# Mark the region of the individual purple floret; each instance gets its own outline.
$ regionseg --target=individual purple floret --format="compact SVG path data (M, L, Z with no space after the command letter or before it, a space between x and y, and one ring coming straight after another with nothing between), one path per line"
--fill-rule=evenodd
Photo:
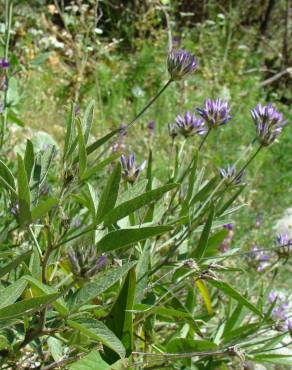
M282 331L291 331L292 327L291 312L291 303L288 298L284 293L275 291L271 291L268 296L268 300L271 304L275 303L271 316L273 320L277 321L277 328Z
M228 164L227 168L222 168L219 170L221 178L224 179L227 184L234 183L232 184L237 185L241 183L244 175L244 173L242 170L237 176L236 171L236 166L234 165L232 166Z
M277 247L276 252L280 258L288 258L292 251L292 239L290 239L288 233L287 232L280 234L276 239L276 244L278 248Z
M256 245L252 247L251 251L247 257L250 265L254 267L257 270L255 271L261 272L265 270L270 264L270 262L269 264L270 256L264 253L264 251L259 248Z
M197 134L199 135L203 135L207 133L208 129L205 125L205 123L203 119L199 118L197 118L195 114L193 114L188 111L183 116L179 114L176 118L175 123L176 132L186 137L192 136Z
M257 104L256 108L251 110L251 114L254 122L256 126L256 133L258 141L264 146L267 146L274 142L274 141L278 136L287 122L283 120L283 115L274 108L270 102L265 106L260 105L262 104Z
M168 57L167 62L168 71L170 75L172 80L179 80L194 72L197 68L198 67L198 63L196 57L188 52L182 49L178 50L174 49L169 53Z
M197 110L200 115L206 122L209 128L209 129L216 128L227 123L232 117L229 113L230 111L230 107L227 101L224 101L218 98L214 100L210 99L205 99L204 106L204 108L197 108Z
M97 265L99 269L101 269L106 266L107 262L107 256L105 255L101 255L98 260Z
M154 132L156 124L155 121L149 121L147 125L147 127L149 131L149 133L153 134L152 133Z
M220 245L219 248L220 251L224 253L227 252L230 248L234 234L233 228L232 224L228 223L230 224L226 224L222 226L229 231L226 237Z
M134 183L138 177L145 167L146 165L146 161L143 161L141 165L137 167L136 168L135 161L135 156L134 154L130 154L127 159L125 155L121 155L121 162L123 170L123 175L126 180L130 183Z
M120 151L125 149L125 146L124 139L127 134L126 127L127 129L127 125L125 123L121 123L119 128L119 132L117 140L114 144L112 148L113 152L115 152Z
M9 68L10 66L10 64L8 60L4 58L1 58L0 61L0 68L5 69Z

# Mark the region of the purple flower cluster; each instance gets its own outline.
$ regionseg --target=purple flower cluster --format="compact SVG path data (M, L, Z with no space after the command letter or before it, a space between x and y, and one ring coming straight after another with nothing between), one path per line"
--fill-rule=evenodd
M230 248L232 241L234 233L232 224L226 224L223 226L227 231L228 229L228 233L226 237L220 245L219 248L220 251L224 253L228 251Z
M256 108L251 110L251 114L254 122L256 126L256 130L257 138L261 145L267 146L274 142L275 140L281 132L283 128L287 122L283 120L283 115L276 110L269 102L266 106L262 106L261 104L257 104Z
M219 170L221 178L227 183L225 184L229 184L234 183L232 184L237 185L241 183L244 175L244 172L241 171L237 176L236 171L236 167L235 165L231 166L229 163L226 169L222 168Z
M69 248L68 257L73 274L81 278L87 279L92 277L99 271L106 266L107 258L104 254L97 258L97 253L95 245L81 245L74 248Z
M288 258L292 252L292 239L290 239L288 233L286 232L284 233L279 235L276 239L276 246L279 248L276 248L276 252L280 258Z
M268 297L268 299L271 304L275 303L275 306L272 311L272 317L275 321L279 322L277 326L278 329L282 331L287 331L288 329L291 333L292 331L292 322L291 311L292 307L290 302L289 301L289 300L285 294L281 292L271 291Z
M255 271L261 272L265 270L270 264L269 259L270 261L270 256L268 255L262 250L255 245L255 246L252 247L251 251L248 255L247 257L248 261L249 264L257 270Z
M198 65L198 63L196 57L188 52L182 49L178 50L174 49L169 53L167 63L168 71L170 75L172 80L178 80L182 79L186 77L197 69Z
M8 60L4 58L1 58L0 61L0 69L6 69L10 67L10 64Z
M224 101L218 98L214 100L210 99L205 99L204 106L204 108L197 108L197 110L201 117L205 120L207 124L209 129L216 128L227 123L232 117L229 113L230 111L230 107L227 101Z
M135 163L135 154L129 154L128 158L124 155L121 156L121 162L123 170L123 177L130 183L134 183L138 177L145 167L146 165L146 161L143 161L141 165L137 167Z
M207 133L208 129L205 125L205 123L203 119L199 118L196 117L195 113L192 113L188 111L183 115L178 115L176 118L174 126L173 124L172 130L176 132L176 134L180 134L186 138L197 134L199 135L203 135Z

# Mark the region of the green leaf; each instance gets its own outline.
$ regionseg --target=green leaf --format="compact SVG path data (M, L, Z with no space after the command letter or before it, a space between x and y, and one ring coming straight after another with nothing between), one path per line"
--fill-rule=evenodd
M125 348L127 358L131 355L133 348L133 314L131 311L133 307L136 281L135 268L132 268L129 272L119 293L118 297L111 310L106 321L107 326L110 328L121 341ZM112 351L105 351L105 357L108 362L112 363L118 360Z
M26 281L22 279L19 279L1 291L0 309L4 307L8 306L12 304L20 297L27 285Z
M6 182L2 182L3 185L8 184L8 186L6 186L7 190L11 190L11 188L14 190L16 190L15 181L14 177L9 168L0 160L0 178L1 178Z
M67 157L69 150L70 145L72 140L73 132L73 127L75 120L75 111L76 105L73 103L71 103L71 107L67 120L67 124L65 140L63 158L63 163Z
M137 262L130 262L120 267L111 269L103 273L99 274L97 279L92 281L85 284L73 295L71 303L73 309L77 309L89 301L95 298L104 292L121 279Z
M253 362L262 363L269 363L283 365L290 365L291 367L292 359L292 355L278 354L273 354L269 353L267 354L260 354L252 356L249 356L249 357Z
M203 258L207 248L209 237L211 229L214 216L214 207L212 206L206 223L202 232L197 248L196 248L194 253L192 253L192 257L198 258L199 259Z
M195 281L195 283L202 296L204 302L208 312L209 315L213 314L212 303L212 301L211 301L208 289L205 284L203 280L201 279L196 278Z
M215 186L215 184L217 180L217 176L215 176L202 188L201 188L199 192L194 195L190 202L190 206L193 205L198 202L201 201L205 200L210 192L212 191Z
M148 271L150 259L150 256L151 244L146 242L143 248L142 254L141 254L136 267L137 280L135 296L135 303L140 303L144 297L144 293L148 283Z
M43 201L36 206L36 207L32 209L31 215L31 219L33 223L34 222L39 219L40 219L46 215L52 208L58 204L59 200L56 198L51 197L53 198L48 198L47 200Z
M180 184L170 184L151 190L137 197L123 203L119 205L106 214L103 220L105 226L108 226L127 216L135 211L140 208L150 203L158 200L167 192L173 189Z
M87 163L87 156L85 144L85 139L83 135L81 124L81 122L77 119L76 123L77 127L78 138L79 154L79 177L82 178L82 176L86 169Z
M127 229L123 229L111 232L104 236L97 244L97 249L102 252L106 252L126 247L151 237L157 236L172 230L172 226L153 226L151 227L142 227Z
M100 147L109 140L120 131L120 129L116 129L107 134L101 138L97 140L86 148L87 154L88 156Z
M69 369L72 370L111 370L112 368L101 358L100 353L96 350L92 350L90 353L83 358L77 361L70 365L69 364Z
M109 178L101 195L97 212L97 223L100 222L105 215L114 208L117 199L121 177L121 166L120 162L118 162Z
M26 280L26 281L30 283L30 285L34 287L37 292L40 293L48 295L53 294L60 294L57 290L50 286L48 286L42 283L38 280L30 276L27 275L22 278ZM62 298L60 297L59 299L52 303L52 306L63 316L67 316L69 312Z
M27 141L24 158L25 167L27 175L28 181L30 180L34 164L35 158L34 152L34 148L32 142L29 140L27 140Z
M261 317L262 317L262 315L260 311L251 303L235 289L225 282L213 279L214 278L208 278L208 280L207 280L211 285L224 292L225 294L234 299L242 305L246 307L257 315Z
M245 188L246 185L242 185L235 194L221 207L217 213L217 216L221 216L233 203L239 196Z
M225 325L224 329L223 338L224 338L226 334L227 334L232 330L239 319L242 311L243 306L239 303L238 304L231 315L228 319Z
M118 338L104 323L91 318L86 318L84 319L72 320L68 320L67 322L69 326L83 333L95 341L103 343L104 345L112 350L117 354L118 354L120 358L125 358L125 349L122 343Z
M93 120L94 110L95 101L93 100L91 100L86 108L83 119L83 125L82 125L84 129L84 142L87 143L88 141L89 136Z
M58 296L58 294L49 294L51 295L42 296L25 300L20 301L13 304L0 309L0 320L4 320L22 317L23 315L27 314L31 314L31 311L39 310L43 305L46 305L54 301Z
M19 215L19 221L21 225L26 225L30 223L31 222L30 201L30 193L27 175L24 162L21 156L18 153L17 157L18 161L18 193Z
M4 266L0 268L0 279L12 270L14 270L18 265L24 261L31 255L32 251L33 250L30 250L18 256L11 262Z
M88 178L102 170L105 167L109 164L116 159L120 157L120 153L115 153L113 154L104 160L98 163L94 166L86 170L83 174L81 179L84 180L88 179Z
M196 340L185 338L175 338L168 343L166 347L167 352L172 353L189 353L196 352L213 351L211 350L217 351L218 347L215 343L205 340Z

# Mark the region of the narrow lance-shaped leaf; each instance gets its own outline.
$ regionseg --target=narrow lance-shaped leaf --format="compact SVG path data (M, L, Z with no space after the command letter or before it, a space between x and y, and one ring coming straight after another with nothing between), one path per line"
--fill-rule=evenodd
M4 307L8 306L12 304L20 297L27 285L26 281L22 279L19 279L1 291L0 309Z
M45 285L38 280L34 278L31 276L24 276L23 279L30 283L31 287L32 285L36 291L45 295L54 294L58 294L60 293L53 288L53 287ZM68 310L62 298L60 296L60 298L52 303L52 305L61 315L65 316L68 314Z
M18 194L19 216L19 221L21 225L29 224L31 222L30 201L30 193L27 175L25 167L24 162L21 156L18 154L17 159L18 157L18 174L17 178L18 180Z
M217 280L212 278L208 278L208 281L211 285L224 292L225 294L234 299L242 305L246 307L257 315L262 316L261 312L260 312L256 306L255 306L250 302L236 290L228 284L225 282Z
M123 266L117 268L111 269L103 273L99 274L97 279L87 283L82 286L72 297L71 301L71 305L72 309L77 309L89 301L95 298L104 292L121 279L136 263L136 262L125 263Z
M217 216L221 216L233 203L239 196L241 194L245 187L245 185L242 185L239 190L220 208L217 213Z
M128 357L131 353L133 349L133 314L131 311L133 308L136 281L135 270L133 267L129 272L119 293L119 295L110 312L107 319L106 323L109 328L113 331L118 338L120 338L126 350L126 356ZM113 363L118 359L112 351L105 350L105 357L108 362Z
M72 101L71 106L71 108L67 119L66 132L63 157L63 162L64 162L68 155L68 153L72 139L74 129L75 117L75 112L76 106Z
M89 136L93 120L94 110L95 101L93 100L91 100L86 109L84 115L83 121L84 135L84 142L87 143L88 141Z
M14 189L12 190L16 190L15 181L14 177L9 168L0 160L0 178L1 178L5 181L3 182L1 181L4 186L9 190ZM6 186L4 185L7 184Z
M102 252L106 252L126 247L151 237L157 236L172 230L172 227L168 226L155 226L151 227L144 227L127 229L123 229L111 232L104 236L97 244L97 249Z
M55 198L51 197L53 198L48 198L47 200L40 202L37 206L32 209L31 214L32 218L32 222L34 222L39 219L40 219L46 215L52 208L58 204L59 200L56 198Z
M34 164L35 158L33 145L31 141L29 140L27 140L24 159L25 167L27 175L28 181L30 180Z
M121 178L121 166L120 162L118 162L109 178L101 195L97 211L97 223L101 222L101 221L106 214L113 209L116 202L118 196L119 186Z
M214 207L212 206L206 223L203 230L197 247L192 256L200 259L204 257L205 252L207 248L208 242L209 237L214 216Z
M104 323L92 318L85 318L83 319L81 318L77 320L67 320L68 325L74 329L79 331L95 341L103 343L107 347L114 351L114 355L117 354L121 358L125 358L125 348L120 340Z
M77 128L78 137L79 155L79 177L82 178L82 176L86 169L87 163L87 157L85 143L81 125L81 123L78 119L76 122Z
M167 192L178 186L178 184L169 184L156 189L151 190L128 201L121 204L106 214L103 220L105 226L110 225L123 218L127 216L136 210L146 205L159 199Z
M42 296L25 300L20 301L13 304L0 309L0 321L9 319L22 317L22 316L32 312L30 311L32 310L37 310L43 305L49 304L50 303L54 301L58 296L58 294L50 294L48 295Z
M120 157L120 153L115 153L113 154L104 160L98 163L92 167L88 168L83 174L81 180L85 180L89 178L93 175L94 175L100 171L109 164L119 157Z
M195 283L202 296L204 302L206 307L209 314L211 314L213 313L211 300L209 294L208 289L204 283L201 279L195 279Z
M16 257L15 258L13 261L0 268L0 279L12 270L14 270L18 265L24 261L31 255L32 251L33 250L30 250Z

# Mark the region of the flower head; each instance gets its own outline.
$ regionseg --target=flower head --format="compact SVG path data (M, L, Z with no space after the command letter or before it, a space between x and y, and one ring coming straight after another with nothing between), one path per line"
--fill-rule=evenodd
M249 264L257 270L255 271L261 272L265 270L270 264L269 262L270 258L270 256L264 253L264 251L259 248L256 245L252 247L251 251L247 257L248 259Z
M167 62L168 71L170 75L172 80L179 80L194 72L197 68L198 64L196 57L188 52L182 49L178 50L174 49L169 53L168 57Z
M6 69L10 67L10 64L8 60L4 58L1 58L0 61L0 68L2 69Z
M276 253L277 253L279 257L286 258L288 258L292 251L292 239L290 239L288 233L287 232L280 234L276 239L276 244L278 248L276 249Z
M281 132L284 126L288 122L283 120L283 115L276 110L269 102L266 106L262 106L261 104L257 104L256 108L252 109L251 112L252 118L256 126L256 132L258 141L263 145L267 146L274 142L277 137Z
M97 258L97 253L95 245L82 245L80 246L75 246L75 248L70 248L68 252L68 257L73 274L81 278L85 278L87 279L93 276L107 264L105 258L107 257L103 255Z
M273 320L277 321L277 323L276 328L281 331L291 331L292 327L292 323L290 315L291 315L291 303L289 299L283 292L275 291L271 291L268 296L268 300L271 304L275 304L272 310L271 316Z
M143 161L141 165L137 167L136 168L135 161L135 154L130 154L127 159L125 155L121 155L121 162L123 170L123 175L126 180L130 183L134 183L138 177L141 172L142 172L146 165L146 161Z
M196 117L196 115L189 112L186 112L183 116L179 114L176 118L174 127L178 133L186 137L192 136L196 134L201 135L203 135L207 133L208 129L209 128L205 127L205 123L203 119L199 118Z
M236 185L240 184L242 181L244 174L245 173L241 171L239 174L236 174L236 166L234 165L232 166L228 164L227 168L222 168L219 170L221 178L228 184L234 183Z
M227 123L232 117L229 113L230 111L230 107L227 101L224 101L218 98L214 100L210 99L205 99L204 106L204 108L197 108L197 110L200 115L206 122L209 128L210 129L218 127Z

